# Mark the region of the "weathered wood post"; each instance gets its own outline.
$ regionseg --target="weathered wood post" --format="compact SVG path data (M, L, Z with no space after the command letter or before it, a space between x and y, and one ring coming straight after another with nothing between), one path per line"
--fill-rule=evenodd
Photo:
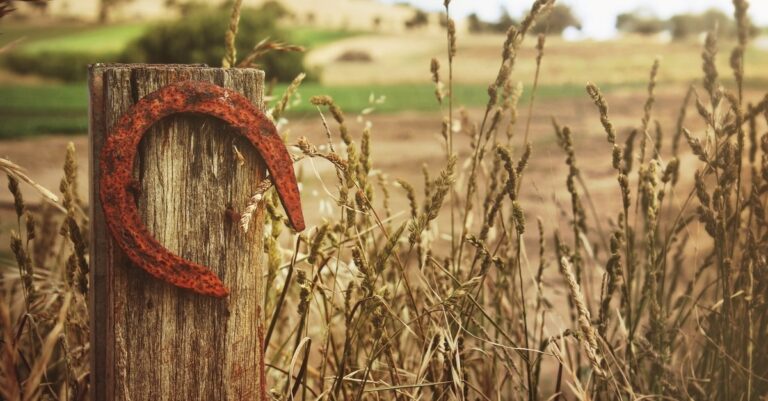
M139 147L133 172L139 188L136 195L139 214L148 231L165 247L187 260L207 266L223 281L231 292L227 298L207 297L169 285L134 267L109 234L99 195L100 154L112 126L138 99L171 83L188 80L209 82L242 94L261 109L264 73L253 69L222 69L199 66L158 65L98 65L89 68L90 112L90 129L91 309L92 401L195 400L261 400L264 396L263 326L262 249L263 212L259 209L247 235L239 226L237 216L246 206L249 198L265 175L263 160L248 141L234 134L234 128L213 117L193 114L179 114L165 118L148 130ZM245 163L240 166L234 146L243 154Z

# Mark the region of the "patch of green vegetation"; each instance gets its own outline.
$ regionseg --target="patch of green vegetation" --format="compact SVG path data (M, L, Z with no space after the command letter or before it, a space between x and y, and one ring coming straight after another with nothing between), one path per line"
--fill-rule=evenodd
M148 23L133 23L104 26L100 25L78 24L62 24L49 27L27 26L17 26L3 27L0 43L5 44L20 39L19 50L25 53L34 54L47 52L66 53L76 52L99 53L117 53L123 50L128 43L141 35L148 28Z
M86 65L96 62L112 62L118 60L118 55L128 43L143 33L148 25L144 23L136 23L106 26L98 25L55 25L49 29L24 27L14 27L9 31L3 30L2 41L7 43L23 38L16 50L3 55L0 61L3 67L18 74L43 76L69 82L84 81Z
M118 24L109 26L85 24L56 24L45 28L37 26L14 24L3 27L0 36L0 46L22 39L18 48L27 53L58 52L120 53L132 41L141 36L152 24L147 22L140 23ZM342 39L359 35L364 32L347 30L327 30L310 27L295 27L290 30L291 44L297 44L310 49Z
M0 46L22 39L19 45L21 47L32 44L38 41L67 36L87 31L93 28L93 26L80 23L59 23L44 27L39 25L24 23L11 23L4 25L0 28Z
M52 52L79 52L102 53L117 53L123 50L128 43L142 35L149 26L145 23L136 23L132 24L125 24L93 27L89 29L64 35L36 40L27 44L22 47L25 52L39 53L47 51Z
M88 124L87 117L81 113L76 115L61 115L57 114L31 115L7 116L0 114L0 118L3 122L0 128L0 140L34 136L48 134L83 134L87 132L88 128Z
M30 86L24 85L0 87L0 139L6 139L50 133L83 133L87 131L88 96L86 86L82 84L61 84L59 85L43 85Z
M5 139L51 133L85 133L87 129L88 94L84 83L37 86L0 86L0 139ZM330 87L311 82L302 85L299 91L302 101L287 111L289 117L315 113L316 109L308 100L314 95L330 95L346 113L356 114L371 106L378 113L390 113L406 111L423 112L437 112L440 108L434 96L434 87L430 84L410 84ZM484 107L487 101L486 86L478 84L461 84L454 87L456 104L468 107ZM575 84L540 85L536 98L545 99L571 98L585 95L584 86ZM642 88L647 83L637 82L618 85L606 85L602 88L605 92L625 88ZM287 84L278 84L273 90L273 97L278 100L286 88ZM382 99L386 100L380 104L370 104L369 99ZM527 102L528 96L524 94L521 104Z
M77 113L87 111L88 103L88 94L86 85L79 84L35 85L6 85L0 86L0 115L5 116L22 113L41 114L53 111L64 113Z

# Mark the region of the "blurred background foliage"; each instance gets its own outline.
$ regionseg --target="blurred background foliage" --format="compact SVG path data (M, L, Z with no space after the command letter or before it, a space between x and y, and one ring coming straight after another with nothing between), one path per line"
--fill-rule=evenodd
M538 18L537 22L532 28L533 34L561 35L567 28L572 27L576 29L581 29L581 21L574 13L570 6L564 4L556 4L548 13ZM498 33L505 33L512 25L518 25L520 21L512 17L506 9L502 8L500 14L498 21L486 21L481 19L477 14L473 13L468 16L468 30L472 33L481 33L485 32Z
M65 46L61 49L55 40L47 46L31 46L20 51L7 52L2 59L3 66L17 74L32 74L68 82L84 81L86 65L96 62L151 63L202 63L211 66L219 66L224 54L224 28L229 23L229 2L215 7L197 3L180 6L181 18L171 21L157 22L138 30L136 24L107 28L90 36L103 39L102 34L115 34L115 43L129 41L123 48L92 48L87 41L80 46ZM280 42L291 42L291 35L278 25L279 20L289 14L278 2L269 2L258 8L243 8L236 43L238 55L245 58L259 41L266 38ZM306 71L303 54L299 52L270 52L257 61L258 67L266 71L268 79L283 82L291 80L302 71ZM310 73L310 80L316 76Z
M147 30L144 35L129 44L120 57L120 62L145 63L179 63L188 64L201 63L213 66L219 65L224 55L223 47L225 31L221 28L227 26L230 17L229 4L221 7L198 6L190 9L177 21L156 25ZM279 3L271 2L259 8L243 8L236 43L237 53L240 58L247 56L259 41L266 38L281 42L290 41L290 35L276 24L279 20L289 14ZM303 62L304 55L299 52L268 52L257 64L263 69L269 79L275 79L281 82L290 81L306 69Z
M715 27L720 35L725 38L735 38L737 31L737 27L731 16L720 10L710 9L702 13L687 13L675 15L667 19L660 18L652 13L642 10L619 14L616 19L616 27L620 32L647 35L657 34L667 30L670 34L673 40L684 40L701 34ZM760 32L759 28L750 22L750 35L754 37Z

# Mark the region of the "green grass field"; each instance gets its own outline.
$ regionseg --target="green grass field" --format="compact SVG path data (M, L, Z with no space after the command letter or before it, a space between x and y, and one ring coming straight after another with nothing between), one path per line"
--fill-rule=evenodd
M88 95L85 83L32 85L0 85L0 140L45 134L83 134L87 132ZM309 82L300 86L300 102L292 106L287 112L288 116L299 117L316 112L316 108L308 100L314 95L330 95L346 113L353 115L372 107L375 113L418 112L437 112L441 108L434 96L434 87L431 83L358 86L328 86L315 82ZM454 89L456 105L473 108L484 107L487 102L487 86L479 84L457 84ZM539 85L536 99L564 99L585 96L584 86L577 84ZM618 90L643 91L647 83L638 81L619 84L605 84L600 87L606 93ZM275 101L281 97L287 85L278 83L271 91ZM748 80L752 88L768 88L768 82L760 80ZM380 104L370 104L371 95L377 99L384 97L385 101ZM521 100L521 104L526 104L529 95L526 91ZM661 81L659 85L677 83ZM724 84L731 85L729 79L724 79Z
M18 50L31 53L52 52L87 52L99 54L115 54L120 52L133 40L141 36L152 24L143 22L142 23L120 24L107 26L84 24L62 24L49 27L44 27L25 25L15 25L3 26L0 38L0 47L20 39ZM305 47L309 49L344 38L360 34L360 32L340 30L325 30L304 27L291 30L291 42Z
M146 23L137 24L117 25L101 27L94 27L85 31L77 32L68 35L51 38L46 38L34 41L24 46L24 51L35 52L42 52L46 51L61 52L82 52L105 53L116 53L122 51L129 42L139 37L144 33L148 26Z
M32 85L0 85L0 139L28 136L49 133L68 134L86 133L87 129L87 91L84 83L68 84ZM0 47L19 40L17 51L33 54L45 52L111 54L116 54L123 50L128 43L142 35L151 24L145 23L119 24L107 26L64 23L45 28L28 24L3 26L0 38ZM358 32L335 30L320 30L313 28L292 29L292 42L310 49L340 39L359 34ZM370 92L368 88L342 89L332 91L346 105L361 104L361 99L366 100ZM317 85L307 85L307 96L327 93L325 89ZM400 93L410 88L405 86L401 88L385 88L396 98L405 97ZM309 110L307 102L297 109L302 112ZM285 87L280 85L276 90L280 93ZM371 89L378 93L386 90L382 89ZM431 90L425 87L415 89L426 91Z
M34 85L4 86L0 87L0 139L28 136L46 133L83 133L87 131L87 118L88 96L85 84L59 84L57 85Z
M133 23L106 26L96 25L85 25L81 24L73 25L67 24L47 28L24 26L17 26L3 27L0 45L20 39L19 50L32 53L49 52L78 52L107 53L116 53L122 50L128 43L141 35L150 24L144 23Z
M47 133L72 134L87 132L87 91L84 83L68 84L30 85L0 85L0 139L28 136ZM27 53L60 52L91 52L95 54L117 54L129 43L140 36L151 24L145 23L119 24L107 26L63 23L49 27L13 24L1 27L0 46L20 40L17 50ZM292 29L292 43L299 44L310 49L337 40L354 35L359 32L336 30L320 30L313 28ZM409 96L402 92L411 88L404 86L400 88L344 88L331 91L333 95L338 96L343 105L364 104L371 91L378 93L386 92L396 99ZM306 89L308 96L327 93L324 87L309 84ZM310 110L306 102L298 108L299 112ZM430 91L429 87L415 89L419 91ZM281 93L285 86L278 86L277 92Z
M58 84L60 85L8 86L0 86L0 139L5 139L46 134L81 134L87 132L87 120L88 96L85 84ZM343 86L329 87L316 83L305 83L300 89L301 101L288 111L289 116L299 116L315 112L316 108L308 100L314 95L330 95L345 112L352 114L359 113L366 108L373 107L376 113L388 113L404 111L427 112L440 110L433 94L435 88L430 84L410 84L363 86ZM483 107L487 101L487 91L484 85L466 84L454 88L457 104L469 107ZM537 96L541 98L565 98L584 95L584 88L580 85L540 86ZM640 88L645 84L639 83L605 87L606 92L618 88ZM273 97L279 98L287 86L279 83L273 90ZM369 104L372 93L375 98L385 97L383 104Z

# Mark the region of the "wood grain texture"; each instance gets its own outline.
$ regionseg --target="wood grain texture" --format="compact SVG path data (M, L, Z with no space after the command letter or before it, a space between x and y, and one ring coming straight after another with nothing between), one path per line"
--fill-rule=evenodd
M204 297L157 280L128 262L107 232L97 194L99 173L97 163L91 164L92 263L91 292L93 400L139 401L148 400L261 400L264 392L262 350L263 318L260 302L263 298L261 265L263 212L259 210L249 234L243 233L232 213L242 211L258 183L264 176L264 166L255 149L222 121L201 115L182 114L164 119L150 129L141 143L133 173L141 188L138 205L142 220L154 237L170 250L184 258L210 267L232 292L226 300ZM238 91L262 109L263 73L252 69L220 69L186 66L96 65L90 71L91 111L91 160L97 160L109 127L138 99L172 82L192 79L209 82ZM232 145L244 155L246 164L239 167Z

